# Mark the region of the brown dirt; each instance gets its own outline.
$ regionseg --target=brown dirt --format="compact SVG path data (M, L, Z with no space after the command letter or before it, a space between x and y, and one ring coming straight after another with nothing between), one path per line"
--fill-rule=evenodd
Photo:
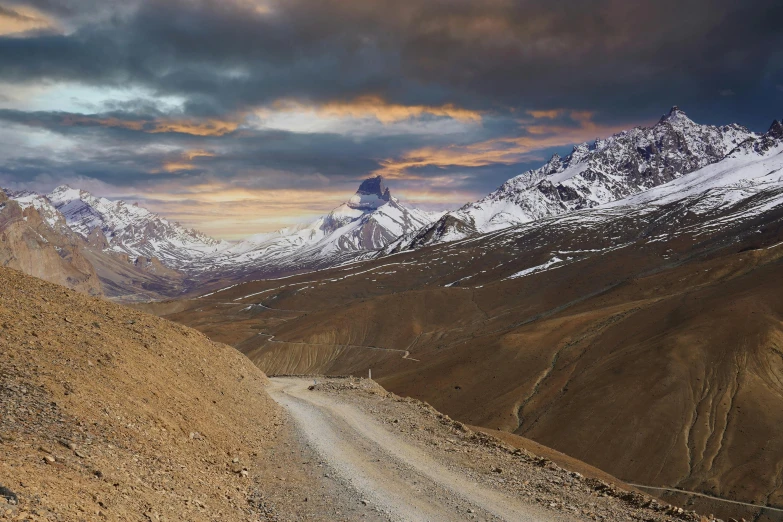
M0 268L0 488L0 520L117 521L167 521L347 520L358 502L333 505L334 499L342 499L341 492L312 469L313 456L298 443L287 415L266 395L266 376L232 347L210 341L197 331L27 276L12 270Z
M307 373L365 375L369 367L380 383L396 393L424 400L462 422L520 434L628 481L642 485L675 487L742 502L783 508L783 488L780 481L783 446L778 433L783 420L783 356L783 299L780 291L783 249L779 214L768 215L769 224L739 224L736 232L640 244L597 255L561 268L507 281L505 275L550 259L553 245L576 250L623 242L624 222L596 237L552 238L543 226L539 236L503 234L464 244L445 245L358 265L278 280L248 283L190 303L169 317L238 347L269 374ZM462 286L443 287L471 274L478 274ZM757 520L776 520L765 512Z

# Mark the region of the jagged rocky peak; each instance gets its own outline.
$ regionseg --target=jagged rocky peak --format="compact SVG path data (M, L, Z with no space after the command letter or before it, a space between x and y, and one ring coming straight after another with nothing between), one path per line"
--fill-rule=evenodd
M356 193L352 196L348 202L348 206L355 209L362 210L374 210L392 200L389 188L385 185L384 178L380 176L368 178L362 182Z
M778 139L783 139L783 123L779 120L775 119L772 123L767 133L768 136Z
M676 105L670 109L668 114L663 116L660 121L662 122L667 122L673 124L682 123L691 124L695 123Z

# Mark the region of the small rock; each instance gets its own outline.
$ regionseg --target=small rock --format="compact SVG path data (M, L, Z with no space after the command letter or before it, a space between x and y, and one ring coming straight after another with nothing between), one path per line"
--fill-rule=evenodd
M56 461L55 457L54 457L51 455L45 455L44 457L44 461L48 464L54 464Z
M8 504L14 505L18 504L18 498L16 494L12 491L4 486L0 486L0 496L6 500Z
M361 501L360 499L360 503L365 506L369 505L369 502L366 500L362 499Z
M502 468L496 467L491 470L495 473L501 473L503 472Z

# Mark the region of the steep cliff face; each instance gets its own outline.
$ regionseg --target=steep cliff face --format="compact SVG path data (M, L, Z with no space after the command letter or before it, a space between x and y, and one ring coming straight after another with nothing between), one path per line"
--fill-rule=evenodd
M65 227L58 226L58 221L49 216L45 216L34 204L24 208L17 202L9 199L5 193L0 190L0 265L19 270L36 277L92 295L103 295L101 283L93 266L84 255L84 242Z

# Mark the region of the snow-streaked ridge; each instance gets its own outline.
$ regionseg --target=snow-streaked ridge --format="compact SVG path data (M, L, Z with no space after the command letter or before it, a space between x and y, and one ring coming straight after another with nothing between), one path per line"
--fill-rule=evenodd
M609 137L578 145L564 158L555 155L543 166L510 179L494 192L479 200L447 214L436 223L414 235L402 248L413 248L429 244L457 240L478 233L485 233L581 209L597 207L659 186L721 160L742 144L757 139L755 134L736 124L721 126L701 125L694 122L676 106L653 127L638 127Z
M357 191L349 200L326 215L308 224L282 230L275 233L252 236L209 258L209 263L214 266L241 267L245 270L264 269L271 271L284 271L315 266L330 266L352 260L365 254L374 253L401 237L428 225L440 218L443 213L428 212L404 205L392 195L381 177L366 179Z
M47 197L52 204L63 216L71 229L86 238L99 233L104 236L109 249L118 253L124 253L134 257L155 257L168 266L176 268L228 248L228 242L217 240L168 220L140 206L127 203L121 200L114 201L93 195L86 191L63 185L51 192Z

